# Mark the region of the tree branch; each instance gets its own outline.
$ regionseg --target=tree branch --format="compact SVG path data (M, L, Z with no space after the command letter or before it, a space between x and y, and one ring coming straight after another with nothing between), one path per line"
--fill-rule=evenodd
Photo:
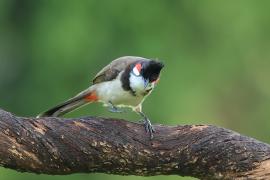
M214 126L208 125L190 125L171 127L160 125L155 126L156 132L153 141L146 135L142 125L122 120L110 119L94 117L88 117L73 119L64 119L51 117L45 118L29 118L17 117L5 111L0 110L0 165L9 168L24 172L29 172L51 174L62 174L98 172L105 173L125 175L138 175L143 176L162 175L172 175L191 176L206 179L213 179L260 178L265 179L270 178L270 146L251 138L243 136L235 132Z

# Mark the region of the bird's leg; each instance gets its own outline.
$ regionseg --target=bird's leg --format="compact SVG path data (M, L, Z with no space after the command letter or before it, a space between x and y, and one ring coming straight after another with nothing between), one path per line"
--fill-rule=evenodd
M108 102L110 106L108 109L110 112L117 113L122 113L123 111L119 109L110 101Z
M139 113L143 118L143 122L145 129L146 133L149 133L150 135L150 139L153 139L153 134L155 131L150 121L145 114L141 111Z
M153 139L153 134L155 131L150 121L147 117L142 111L142 106L141 104L139 105L133 109L134 111L141 115L143 119L142 121L144 125L146 132L147 133L151 134L150 135L150 139Z

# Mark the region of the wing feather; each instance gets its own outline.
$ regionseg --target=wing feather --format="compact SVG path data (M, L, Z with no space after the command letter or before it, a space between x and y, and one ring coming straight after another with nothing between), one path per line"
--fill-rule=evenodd
M95 84L103 82L112 80L116 78L120 72L126 69L126 67L133 63L137 62L135 61L146 60L145 58L132 56L124 56L126 57L121 57L113 61L102 69L94 78L93 80L93 84Z

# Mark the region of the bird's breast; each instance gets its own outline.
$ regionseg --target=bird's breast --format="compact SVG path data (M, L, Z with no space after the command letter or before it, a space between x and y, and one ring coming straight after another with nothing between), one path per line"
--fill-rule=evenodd
M115 79L115 80L104 82L94 85L97 87L95 87L99 101L104 102L102 103L108 104L108 102L112 102L114 105L119 106L132 106L134 107L140 104L142 101L144 97L142 96L135 96L129 91L127 91L123 89L121 81L119 79Z

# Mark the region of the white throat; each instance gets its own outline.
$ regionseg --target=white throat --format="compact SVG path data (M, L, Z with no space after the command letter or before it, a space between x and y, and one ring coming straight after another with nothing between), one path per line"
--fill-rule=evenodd
M132 73L131 72L129 80L130 82L130 86L132 90L136 92L140 92L144 91L145 87L144 86L144 78L141 76L137 76Z
M136 92L136 94L140 94L143 93L148 90L153 88L154 87L154 83L149 83L145 88L145 79L141 76L137 76L132 73L131 72L129 80L130 82L130 86L132 90Z

